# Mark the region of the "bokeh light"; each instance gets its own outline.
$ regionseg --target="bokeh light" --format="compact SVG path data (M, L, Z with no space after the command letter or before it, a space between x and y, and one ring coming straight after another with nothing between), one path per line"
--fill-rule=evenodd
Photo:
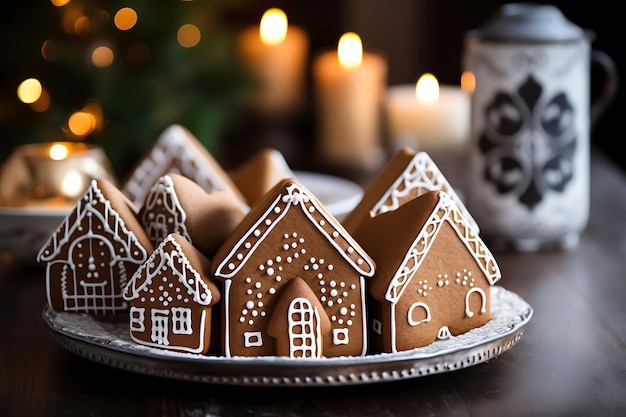
M476 80L474 74L470 71L464 71L461 76L461 88L466 92L470 94L474 92L476 85Z
M56 143L51 146L49 150L49 155L51 159L56 160L62 160L66 158L69 152L67 148L68 147L63 144L59 143Z
M102 68L106 67L112 64L114 57L113 51L109 47L105 46L100 46L95 48L91 56L92 63L97 67Z
M128 7L124 7L117 12L114 17L114 23L117 28L124 31L133 28L137 22L137 13L132 8Z
M23 103L30 104L36 102L40 97L42 93L43 88L39 80L35 78L30 78L21 82L17 89L17 93L18 97Z
M189 48L194 46L198 44L201 38L201 33L198 27L192 24L183 24L179 29L177 33L177 39L179 44L184 47Z

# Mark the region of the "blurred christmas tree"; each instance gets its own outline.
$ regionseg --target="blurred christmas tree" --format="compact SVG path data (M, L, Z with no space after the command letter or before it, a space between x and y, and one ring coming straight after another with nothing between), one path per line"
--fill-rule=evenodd
M229 20L246 0L178 1L159 2L147 0L120 1L114 0L53 0L33 4L7 6L13 10L4 15L1 33L2 51L0 65L2 88L0 92L0 161L4 160L15 146L24 143L63 140L78 140L100 144L106 151L120 177L124 176L137 160L152 144L165 127L175 123L184 125L211 151L218 152L221 132L237 122L237 107L252 81L237 62L234 49L235 31ZM42 85L42 95L37 101L27 104L19 100L16 91L21 82L32 77Z

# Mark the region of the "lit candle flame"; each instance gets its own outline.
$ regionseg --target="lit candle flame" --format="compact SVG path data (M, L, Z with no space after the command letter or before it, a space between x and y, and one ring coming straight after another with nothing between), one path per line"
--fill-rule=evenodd
M282 43L286 37L288 27L287 16L281 9L275 8L271 8L266 11L262 17L260 24L260 34L262 42L268 45L276 45Z
M343 34L338 43L338 57L340 65L344 68L355 68L360 66L363 58L363 51L362 42L360 38L357 34L350 32Z
M65 159L68 155L69 151L65 145L61 144L55 144L50 147L49 154L50 158L54 160L61 160Z
M439 84L435 76L429 73L424 73L418 80L416 87L416 95L419 102L426 104L432 104L437 102L439 97Z

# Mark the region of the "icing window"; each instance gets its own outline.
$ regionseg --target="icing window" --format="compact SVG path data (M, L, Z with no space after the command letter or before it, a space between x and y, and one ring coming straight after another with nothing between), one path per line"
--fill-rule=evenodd
M343 328L341 329L333 329L333 341L334 345L347 345L349 342L349 337L348 330L347 328Z
M416 326L422 323L431 321L431 313L429 308L427 304L422 302L416 302L409 308L408 313L408 323L412 326Z
M378 334L382 334L382 323L380 320L374 319L373 322L372 327L374 332Z
M261 332L257 331L252 331L254 332L245 332L244 335L244 346L247 347L259 347L263 345L263 342Z
M130 314L130 330L132 331L141 332L145 331L145 309L143 308L131 307L129 314Z
M172 332L175 334L192 334L193 330L192 325L192 316L190 308L185 308L177 307L172 309Z
M152 310L151 331L151 340L156 343L162 345L169 345L168 334L169 316L168 318L169 310L154 309Z

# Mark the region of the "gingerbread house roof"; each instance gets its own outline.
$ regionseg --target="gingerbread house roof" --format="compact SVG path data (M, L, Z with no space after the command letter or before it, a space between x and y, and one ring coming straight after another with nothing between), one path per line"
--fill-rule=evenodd
M500 270L492 254L453 200L443 191L429 191L394 210L369 219L361 224L354 235L376 260L380 278L370 282L370 291L374 296L379 295L391 303L396 302L402 295L415 273L429 253L430 248L438 236L444 223L448 223L453 227L460 242L472 256L491 286L501 279ZM374 244L373 238L380 242L388 242L387 245Z
M91 228L95 218L98 225L102 227L99 234L108 236L111 242L124 250L116 251L119 260L128 260L138 263L146 259L148 255L147 251L152 250L152 246L135 217L134 213L119 190L107 181L102 179L98 180L94 179L77 203L72 212L63 221L38 253L37 260L41 262L49 262L57 258L66 245L70 244L78 228ZM141 238L128 228L119 213L124 213L128 221L132 222L132 229L142 234ZM106 197L101 187L105 188L111 193L119 193L119 197L115 195Z
M245 204L245 199L227 174L211 154L198 140L192 133L182 126L174 124L165 129L147 154L135 167L124 183L122 189L124 193L137 207L141 207L151 187L162 176L171 172L180 174L191 179L208 192L218 189L228 190L232 192Z
M281 180L287 178L297 178L289 166L281 152L272 148L264 148L256 153L235 169L231 174L231 178L240 191L243 193L247 200L249 205L252 205Z
M409 199L414 198L429 191L440 190L446 192L450 199L455 202L466 219L478 233L479 227L451 185L427 152L418 152L408 147L401 148L366 189L360 202L346 217L343 222L347 230L352 232L364 218L381 214L396 209Z
M301 211L327 241L331 247L335 250L362 276L369 277L373 275L375 270L375 263L354 239L333 216L326 211L320 201L304 186L294 179L283 179L271 189L253 208L226 241L213 259L213 263L217 266L213 272L216 277L227 279L233 277L246 263L258 247L262 245L263 239L293 210Z
M172 231L179 234L191 241L185 222L186 220L186 213L181 206L174 187L174 181L172 176L166 174L158 179L156 183L152 186L140 211L140 215L145 228L147 223L149 214L156 206L161 207L169 215L168 219L171 224ZM151 234L150 237L154 244L158 238L164 237Z
M146 261L137 270L127 284L122 294L125 300L130 301L141 296L141 292L149 292L152 285L163 285L163 280L175 281L185 289L184 297L189 296L189 302L194 302L200 305L209 306L218 302L220 298L219 291L215 285L208 278L209 261L205 258L182 236L175 234L169 234L159 245Z

